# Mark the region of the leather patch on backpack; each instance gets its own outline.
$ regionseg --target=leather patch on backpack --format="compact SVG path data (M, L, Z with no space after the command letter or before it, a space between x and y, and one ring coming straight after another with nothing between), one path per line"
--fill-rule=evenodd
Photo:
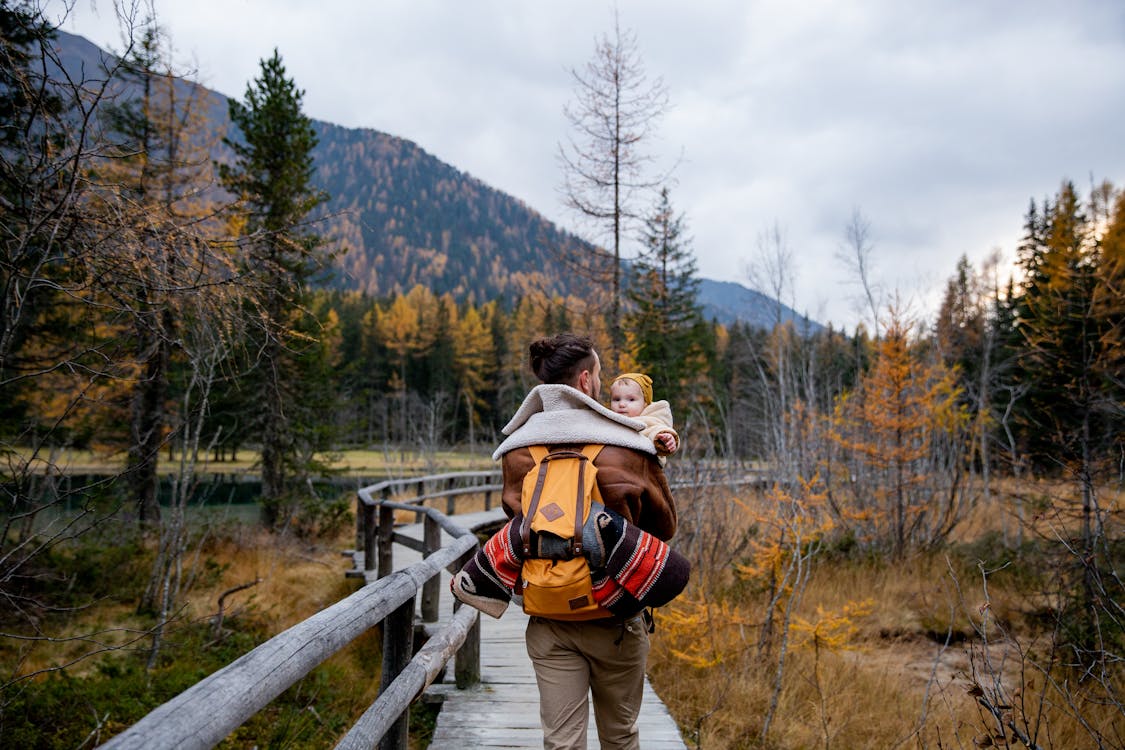
M553 521L559 518L565 514L565 512L557 503L550 503L550 504L540 509L540 513L549 521Z
M575 610L580 609L589 605L590 601L588 596L584 595L569 600L568 604L571 610Z

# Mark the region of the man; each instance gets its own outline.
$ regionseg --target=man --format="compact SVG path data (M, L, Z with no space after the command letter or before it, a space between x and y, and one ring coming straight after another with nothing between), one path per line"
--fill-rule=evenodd
M503 505L510 518L520 513L523 478L535 464L528 447L535 445L580 447L592 443L605 444L594 463L603 504L640 528L667 542L677 530L674 501L651 440L640 434L638 421L613 412L599 403L601 363L590 339L567 333L533 342L530 346L531 368L543 384L532 390L503 432L507 437L493 455L503 461ZM640 710L648 645L648 629L641 615L625 620L614 618L580 621L563 621L530 617L525 639L540 691L540 710L546 750L583 749L587 748L588 696L593 695L595 720L602 749L640 750L637 720Z

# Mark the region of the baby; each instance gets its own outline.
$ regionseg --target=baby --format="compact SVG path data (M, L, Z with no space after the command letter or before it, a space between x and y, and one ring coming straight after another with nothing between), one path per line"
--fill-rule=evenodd
M610 407L614 412L640 420L646 424L640 433L652 439L663 464L663 457L674 453L678 447L678 436L673 427L673 421L669 403L664 400L653 402L652 379L643 373L624 373L616 377L612 382L610 391L611 397Z

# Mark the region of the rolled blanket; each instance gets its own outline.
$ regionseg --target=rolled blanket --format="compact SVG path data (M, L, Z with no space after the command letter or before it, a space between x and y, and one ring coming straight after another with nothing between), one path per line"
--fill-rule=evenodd
M611 511L605 510L598 514L596 521L599 537L607 553L604 567L592 568L593 594L599 604L617 616L631 617L645 608L665 605L682 592L690 577L690 562L662 541Z
M682 592L690 577L690 563L680 554L654 536L629 523L618 514L598 504L592 510L583 530L583 552L590 564L593 595L599 604L616 616L631 617L646 608L666 604ZM522 566L521 516L516 516L488 540L451 580L451 591L457 599L496 618L501 617L513 599L513 594ZM550 535L535 534L532 538L532 558L566 557L563 547L570 542Z
M500 618L507 608L522 565L520 554L519 523L523 517L517 516L487 541L451 580L451 591L457 599L496 618Z

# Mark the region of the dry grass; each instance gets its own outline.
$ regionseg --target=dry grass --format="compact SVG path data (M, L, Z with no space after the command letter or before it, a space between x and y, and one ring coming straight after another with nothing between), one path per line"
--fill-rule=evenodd
M336 452L322 458L328 466L348 476L406 476L421 473L485 470L497 467L487 450L469 451L421 451L412 449L374 450L349 449ZM95 474L122 470L125 460L124 454L116 450L81 450L69 449L49 458L54 470L70 475ZM203 473L243 474L254 470L258 462L258 453L251 450L240 450L235 461L210 462L201 457L197 469ZM48 464L47 457L40 457L31 463L32 470L44 470Z
M1010 487L989 506L976 506L958 533L958 542L978 544L961 554L954 548L917 554L893 563L874 557L822 553L794 613L776 711L766 740L760 738L777 671L778 650L762 651L758 645L766 598L760 588L733 584L731 574L713 570L705 580L696 577L687 593L662 610L650 660L653 683L693 745L710 750L733 748L965 748L1008 745L1012 738L997 739L995 720L982 709L970 689L1000 690L1015 706L1003 715L1017 717L1025 707L1041 748L1125 747L1124 671L1116 665L1116 689L1107 705L1105 685L1070 674L1069 694L1045 681L1040 665L1061 681L1067 674L1047 656L1050 637L1034 614L1037 591L1027 589L1028 572L1018 562L986 579L973 554L1002 554L987 540L1001 540L1007 530L1015 542L1017 508ZM1074 499L1069 486L1048 483L1021 488L1025 514L1024 539L1034 535L1033 517L1062 524ZM691 539L736 540L740 530L732 528L729 502L713 504L719 520L710 529L704 517L692 517ZM823 641L800 628L818 622L826 625ZM1121 512L1121 493L1105 498L1103 506ZM1110 737L1099 746L1082 722ZM852 606L844 627L830 628Z
M218 611L219 596L230 589L250 582L255 585L228 596L224 604L225 617L235 617L252 610L255 620L274 635L355 591L356 583L346 580L343 574L349 564L340 554L345 545L343 539L312 545L290 537L271 535L255 526L234 525L189 551L185 563L186 574L196 582L189 588L176 617L177 622L208 620ZM137 615L135 602L105 598L76 612L51 632L54 642L40 642L25 648L22 657L10 650L2 656L7 664L19 659L23 665L19 672L25 674L76 661L68 673L75 677L87 674L98 667L98 659L79 660L84 654L125 645L144 650L151 642L146 635L152 618Z
M226 610L253 605L259 618L265 618L272 632L280 632L346 596L354 590L356 584L345 581L343 574L349 565L340 552L346 542L311 545L291 537L272 535L255 526L243 526L232 536L226 536L209 547L207 554L226 570L216 581L192 589L188 604L199 617L216 611L219 596L229 589L245 583L258 582L251 588L232 594L224 604Z

